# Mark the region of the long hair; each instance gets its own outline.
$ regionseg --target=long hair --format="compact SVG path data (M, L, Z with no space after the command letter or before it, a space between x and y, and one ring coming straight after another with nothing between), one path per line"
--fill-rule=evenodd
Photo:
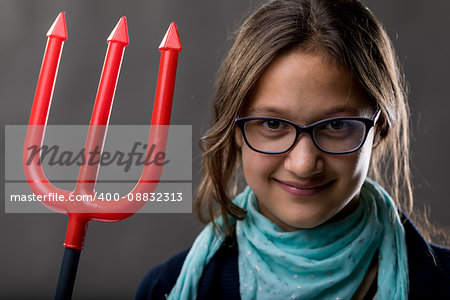
M308 53L322 53L335 62L343 66L360 85L368 97L379 105L381 114L376 126L376 138L377 146L373 149L368 175L385 187L392 196L397 206L410 214L413 208L411 177L409 161L409 110L406 98L404 78L391 42L382 26L369 9L356 0L276 0L263 5L243 23L228 54L222 63L218 73L213 100L213 110L210 128L201 139L203 177L196 196L195 211L201 220L205 222L211 221L218 215L222 215L229 229L228 218L244 219L246 211L233 204L231 200L238 193L237 182L240 166L240 153L234 139L234 120L255 84L272 61L280 54L295 48Z

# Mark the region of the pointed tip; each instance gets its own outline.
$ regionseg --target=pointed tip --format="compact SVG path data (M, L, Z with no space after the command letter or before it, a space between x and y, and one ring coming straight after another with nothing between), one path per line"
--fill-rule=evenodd
M180 51L183 49L182 48L179 37L177 27L175 23L176 22L172 22L169 27L159 47L159 50L168 49L177 50L175 51Z
M67 38L67 31L66 27L65 14L64 12L60 12L58 16L55 20L54 22L47 33L46 37L54 37L62 39L64 42Z
M125 44L125 46L128 45L129 41L128 31L127 26L126 18L124 15L119 21L109 36L107 40L107 42L113 41L115 42L119 42Z

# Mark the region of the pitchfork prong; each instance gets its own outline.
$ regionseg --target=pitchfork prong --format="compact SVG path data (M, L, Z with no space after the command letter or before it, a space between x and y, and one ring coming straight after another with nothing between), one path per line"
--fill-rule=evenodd
M40 158L38 154L34 161L27 165L28 155L27 148L31 146L36 146L41 147L43 140L48 117L56 79L61 56L64 42L67 38L67 32L64 12L61 12L55 20L47 34L47 42L42 63L34 98L25 140L23 156L24 162L24 172L28 183L33 193L38 194L43 194L56 193L67 196L69 192L56 187L49 181L44 173L41 165L37 163ZM59 212L65 212L63 205L59 203L54 203L50 208Z
M85 153L92 151L97 147L100 153L102 152L109 122L116 88L125 48L129 42L126 18L122 17L117 24L107 39L108 47L100 79L92 115L85 144ZM96 186L99 168L99 163L91 165L83 164L80 168L77 183L74 193L81 194L93 194ZM100 157L95 157L95 160L100 160Z

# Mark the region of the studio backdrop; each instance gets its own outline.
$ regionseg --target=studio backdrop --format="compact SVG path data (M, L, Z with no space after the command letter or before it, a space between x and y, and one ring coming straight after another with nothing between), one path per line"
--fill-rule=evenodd
M183 181L190 186L191 199L200 181L201 173L198 141L207 128L210 117L210 101L217 69L231 43L238 25L264 0L188 0L137 0L133 1L87 0L80 1L58 0L1 0L0 5L0 111L2 126L0 152L2 171L1 196L5 194L5 186L11 183L5 154L6 128L13 125L27 125L46 42L46 33L60 12L65 11L68 37L65 42L48 121L52 125L88 125L90 120L107 46L106 39L122 16L127 18L129 42L124 55L109 124L148 126L151 120L160 56L158 48L170 23L176 21L183 50L179 55L171 121L172 125L188 126L190 131L181 134L181 150L191 159ZM450 137L448 126L450 103L449 93L450 43L448 38L450 2L445 0L428 1L368 0L364 2L382 22L394 43L409 84L409 100L411 108L412 150L411 154L415 200L419 208L425 203L430 207L430 219L438 226L450 226L448 192L450 157L449 153ZM111 223L90 222L76 280L73 299L131 299L142 276L150 269L190 245L202 227L191 212L164 212L156 213L139 213L121 222ZM63 253L63 244L68 218L61 214L46 212L8 212L5 195L0 214L0 253L1 261L0 299L48 299L53 297Z

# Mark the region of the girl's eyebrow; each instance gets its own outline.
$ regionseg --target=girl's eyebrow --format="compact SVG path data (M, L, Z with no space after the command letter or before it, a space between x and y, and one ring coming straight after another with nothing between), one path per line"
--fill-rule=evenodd
M265 107L256 107L249 110L249 113L271 113L282 114L286 114L284 113L288 112L281 109L273 107L263 106Z
M341 107L334 107L325 111L321 113L320 112L320 116L325 118L332 115L340 113L347 113L352 115L353 116L358 116L361 112L357 109L353 107L345 107L339 106ZM248 113L273 113L281 115L288 115L292 114L292 111L287 110L275 107L268 106L265 106L261 107L255 107L250 109Z
M339 113L348 113L356 116L362 112L353 107L335 107L333 108L328 110L323 114L326 116L327 116Z

